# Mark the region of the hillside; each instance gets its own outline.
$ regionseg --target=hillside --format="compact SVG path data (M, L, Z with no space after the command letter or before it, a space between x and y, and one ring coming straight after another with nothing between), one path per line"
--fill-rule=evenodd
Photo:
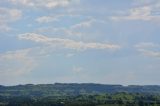
M139 86L133 85L129 86L115 85L95 84L91 83L85 83L81 84L73 83L68 84L62 83L57 83L53 84L40 84L36 85L30 84L25 85L9 86L0 86L0 106L160 106L160 86L148 86Z
M82 84L72 83L68 84L62 83L56 83L54 84L40 84L36 85L30 84L25 85L9 86L0 86L0 96L36 96L55 96L68 95L72 95L74 96L82 94L93 94L110 93L124 92L133 93L149 93L160 94L160 86L154 85L137 86L135 85L126 86L118 85L112 85L98 84L86 83Z

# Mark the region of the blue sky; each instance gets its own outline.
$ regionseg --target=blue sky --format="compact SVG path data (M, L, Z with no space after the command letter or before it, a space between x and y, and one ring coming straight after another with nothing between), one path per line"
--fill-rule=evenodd
M160 0L0 0L0 84L5 85L9 85L33 83L35 84L44 83L50 83L61 82L70 83L74 82L81 83L90 83L118 84L129 85L133 84L144 85L160 85L160 64L160 20Z

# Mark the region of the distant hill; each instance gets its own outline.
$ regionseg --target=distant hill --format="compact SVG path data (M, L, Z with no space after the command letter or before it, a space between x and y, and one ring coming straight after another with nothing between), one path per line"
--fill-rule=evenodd
M31 84L12 86L0 86L0 96L33 96L37 97L54 96L65 96L69 95L74 96L84 94L92 94L109 93L125 92L130 93L149 93L160 94L160 86L156 85L147 85L143 86L131 85L130 86L114 85L97 84L91 83L80 83L82 84L74 83L57 83L53 84L41 84L35 85Z

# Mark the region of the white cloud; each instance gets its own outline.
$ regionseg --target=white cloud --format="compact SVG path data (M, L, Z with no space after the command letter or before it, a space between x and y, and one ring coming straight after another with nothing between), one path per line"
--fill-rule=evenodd
M160 58L160 51L154 51L142 49L137 50L139 51L144 55L153 57L157 57Z
M74 53L69 53L65 56L68 58L69 58L75 55Z
M2 80L11 82L13 80L8 78L17 78L25 76L29 74L35 70L37 66L41 65L41 63L39 62L43 61L43 59L49 56L54 54L55 50L51 50L54 48L49 47L45 47L41 46L43 47L36 47L24 49L20 49L13 51L9 51L2 53L0 53L0 83L6 83Z
M145 49L146 48L150 48L159 47L159 45L151 42L144 42L140 43L134 46L137 48L141 48L140 49L142 48Z
M13 29L5 24L1 24L0 28L0 32L8 32L12 30Z
M95 20L94 19L91 19L84 21L80 23L76 24L70 27L73 29L78 28L83 28L90 27Z
M90 27L95 23L105 23L105 21L96 19L89 17L88 18L88 19L81 22L77 24L71 26L70 28L73 29L86 28Z
M6 78L10 77L14 77L23 75L28 73L36 66L36 62L35 62L34 58L28 55L31 49L21 49L23 50L9 51L5 53L1 53L0 56L0 77L6 77Z
M16 21L21 18L22 14L22 12L20 10L16 9L2 8L0 8L0 22L1 24L4 23L12 22Z
M112 19L113 20L117 21L122 20L143 20L147 21L153 19L151 18L155 18L155 17L150 15L151 13L151 8L149 7L139 7L141 8L136 8L132 9L129 11L129 15L123 16L113 16Z
M59 19L58 20L59 16L43 16L38 18L35 20L39 23L47 23L55 21L58 21Z
M84 70L84 68L80 67L76 67L74 66L72 70L73 72L78 73L85 71Z
M67 27L56 28L52 27L47 27L37 28L35 32L36 33L46 33L55 34L63 36L70 38L81 39L85 38L88 33L86 32L88 32L88 28L90 28L90 29L94 27L98 24L102 24L106 22L105 21L96 19L93 18L88 16L87 19L84 20L76 23L76 24L71 25ZM59 17L60 18L61 17L65 18L66 17L71 17L78 18L80 17L70 15L66 15L60 14L62 15L48 16L44 16L43 15L44 19L42 17L42 21L41 19L36 21L39 21L39 23L44 23L56 21L60 21Z
M75 18L79 17L79 15L67 14L63 13L65 14L60 14L54 15L56 14L49 15L38 17L35 21L39 22L40 23L46 23L50 22L59 21L59 18L64 17L75 17L73 18L77 17Z
M141 5L147 5L154 4L158 1L156 0L134 0L133 4L137 6L138 4L138 6Z
M160 57L160 51L158 51L160 47L160 45L158 44L153 43L149 42L145 42L147 43L144 42L142 43L140 43L136 45L135 46L139 52L146 56L155 57Z
M69 4L73 2L77 1L79 0L8 0L8 1L13 3L14 4L22 6L21 5L28 7L41 8L46 8L50 9L58 7L65 7L69 5Z
M2 8L0 8L0 26L1 24L0 28L0 32L7 32L11 30L12 28L9 27L8 24L16 21L20 19L22 15L22 12L20 10L16 9Z
M54 38L50 38L46 36L33 33L27 33L19 35L19 39L31 40L32 41L45 44L48 45L56 47L60 47L65 48L76 50L80 50L80 51L88 49L105 49L109 50L107 49L116 50L120 48L120 46L118 45L112 44L100 43L96 43L90 42L92 43L87 43L80 41L76 41L68 39Z
M79 29L71 29L70 27L68 28L62 28L64 27L60 28L48 27L44 27L40 28L37 28L35 31L35 33L38 33L47 34L45 33L49 34L47 33L51 34L55 34L59 36L60 35L64 37L70 38L70 37L78 39L85 35L85 32L84 32Z
M160 2L158 1L145 0L145 1L143 0L139 0L141 1L135 2L138 6L138 7L133 8L128 11L124 11L121 13L125 14L124 13L126 14L124 15L115 16L111 17L111 19L116 21L125 20L136 20L151 21L158 21L160 20L160 16L159 12L160 14L159 8L160 10Z

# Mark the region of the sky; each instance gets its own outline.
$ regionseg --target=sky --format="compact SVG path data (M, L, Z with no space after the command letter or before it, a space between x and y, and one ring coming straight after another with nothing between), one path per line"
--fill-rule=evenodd
M160 85L160 16L160 0L0 0L0 85L8 85L27 84L31 83L36 84L51 84L56 82L65 83L94 83L111 84L134 85Z

